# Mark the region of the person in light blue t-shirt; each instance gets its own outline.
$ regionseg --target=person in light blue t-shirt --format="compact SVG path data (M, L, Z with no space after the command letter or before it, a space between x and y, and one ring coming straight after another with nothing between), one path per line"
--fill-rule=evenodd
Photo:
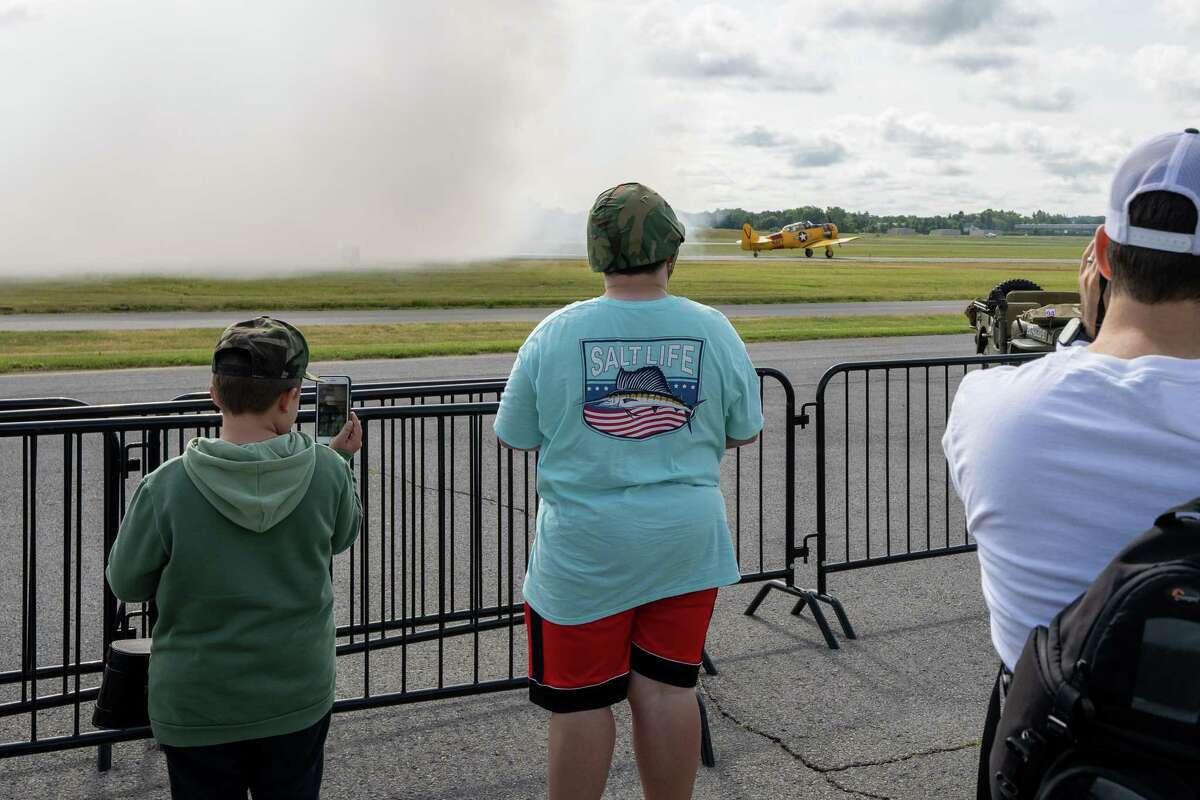
M718 477L724 449L752 442L763 427L759 381L742 341L722 313L665 291L685 232L667 202L647 187L630 182L601 193L588 219L588 256L592 270L604 273L605 295L562 308L542 321L521 347L500 402L494 430L506 447L539 451L537 532L524 585L531 701L550 711L550 798L600 798L606 782L616 737L611 705L628 698L633 712L635 752L647 797L690 797L698 760L701 722L693 694L717 588L740 580Z

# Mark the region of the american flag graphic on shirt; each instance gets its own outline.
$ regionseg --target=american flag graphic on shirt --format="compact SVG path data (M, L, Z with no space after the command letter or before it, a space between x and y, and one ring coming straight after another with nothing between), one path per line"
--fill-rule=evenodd
M699 405L700 367L704 340L671 338L648 340L589 340L582 342L585 374L582 416L586 426L606 436L631 440L643 440L691 426L695 407Z

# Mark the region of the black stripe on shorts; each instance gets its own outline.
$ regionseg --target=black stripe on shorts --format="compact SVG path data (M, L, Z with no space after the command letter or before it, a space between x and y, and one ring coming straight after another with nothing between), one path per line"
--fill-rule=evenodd
M628 694L629 674L626 673L603 683L583 688L565 689L546 686L531 680L529 684L529 698L534 704L554 713L568 713L605 708L625 700Z
M666 684L683 688L694 688L697 684L700 664L693 665L667 659L645 651L635 643L631 645L630 668L648 678Z

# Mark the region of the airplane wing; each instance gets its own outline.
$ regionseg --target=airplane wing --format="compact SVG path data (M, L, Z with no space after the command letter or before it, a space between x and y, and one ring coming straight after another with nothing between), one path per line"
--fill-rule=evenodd
M836 240L822 241L815 244L814 247L837 245L844 244L855 240L862 237L856 236L851 236L853 237L840 238Z

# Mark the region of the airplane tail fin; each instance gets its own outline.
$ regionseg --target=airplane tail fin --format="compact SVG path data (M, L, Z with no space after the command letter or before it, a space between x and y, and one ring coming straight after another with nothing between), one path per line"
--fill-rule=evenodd
M751 243L754 239L754 232L750 223L746 222L742 228L742 232L741 245L742 249L749 249Z

